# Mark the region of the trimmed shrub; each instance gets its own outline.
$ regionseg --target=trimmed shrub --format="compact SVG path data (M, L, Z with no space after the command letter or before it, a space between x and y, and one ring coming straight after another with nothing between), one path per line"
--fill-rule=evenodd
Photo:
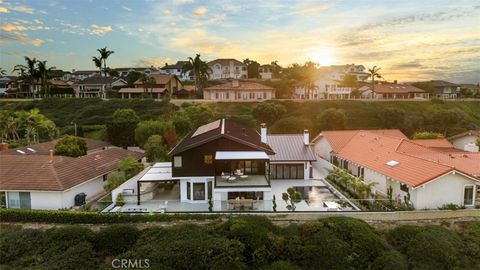
M219 217L219 215L186 214L160 214L134 215L119 213L107 213L109 214L94 212L64 211L60 210L40 210L18 209L0 209L0 219L3 222L32 222L49 223L72 224L104 224L125 223L148 222L162 222L180 220L204 220L215 219Z
M389 251L378 257L373 261L371 270L405 270L409 269L408 264L405 258L399 252L395 251Z
M59 270L69 270L67 269L85 270L98 269L99 261L98 255L94 251L91 243L87 242L76 242L76 243L68 247L60 253L54 256L48 258L48 259L45 263L46 269Z
M94 245L96 250L97 250L103 254L116 256L121 253L126 251L134 245L137 239L140 234L140 232L137 228L130 225L120 225L112 225L108 227L101 229L95 236Z

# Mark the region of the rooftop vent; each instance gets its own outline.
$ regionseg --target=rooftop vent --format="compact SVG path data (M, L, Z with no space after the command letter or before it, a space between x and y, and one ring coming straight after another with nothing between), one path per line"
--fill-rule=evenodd
M394 167L398 165L399 163L400 162L393 160L391 160L387 162L386 165L391 166L389 167Z
M21 150L15 150L19 153L22 154L27 154L23 151Z

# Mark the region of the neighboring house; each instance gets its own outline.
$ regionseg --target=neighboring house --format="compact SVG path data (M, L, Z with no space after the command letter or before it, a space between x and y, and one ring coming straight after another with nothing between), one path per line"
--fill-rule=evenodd
M153 66L149 67L132 67L120 68L116 68L114 69L118 72L120 77L126 77L129 73L133 71L148 75L153 74L159 73L159 70Z
M423 146L407 138L398 130L365 131L359 130L352 131L324 131L313 140L315 152L317 156L351 172L352 174L361 178L367 183L374 182L373 192L380 196L387 197L388 190L392 189L392 198L397 201L404 201L405 196L409 194L411 202L416 209L435 209L446 204L453 204L474 207L480 205L480 200L476 199L480 194L480 154L465 152L445 152L432 148Z
M457 97L460 92L460 85L459 85L445 81L439 80L431 80L430 83L434 86L435 90L435 94L437 98L449 99L453 98L457 98Z
M183 86L181 82L176 75L152 74L148 76L153 79L154 82L150 85L144 85L144 82L140 79L134 82L134 88L120 88L119 92L122 98L131 98L140 97L145 94L146 95L151 95L155 98L159 99L165 96L169 96L170 97L174 96L177 92L183 88Z
M387 99L428 99L430 95L423 90L408 84L382 83L380 83L375 85L373 94L370 84L359 88L360 93L362 98Z
M339 85L338 81L332 79L325 75L319 74L315 80L312 88L310 89L307 88L307 83L300 83L295 85L294 94L293 98L298 99L308 99L312 100L319 99L349 99L351 95L352 89L351 87L343 87Z
M272 65L261 65L258 70L260 79L265 80L274 78L273 77L273 69Z
M366 72L366 68L362 65L349 64L345 65L333 65L325 67L320 67L319 70L322 74L324 74L330 79L336 81L341 81L344 77L345 75L349 75L354 76L357 80L358 81L364 81L369 78L367 77L370 75Z
M8 91L12 92L12 88L15 84L16 77L10 76L3 76L5 77L0 77L0 95L7 95L10 94L6 91Z
M69 95L75 96L74 83L71 81L66 81L59 79L53 79L49 80L49 90L51 95Z
M100 75L95 75L97 76L88 77L80 81L76 85L76 96L80 98L88 98L92 97L105 98L105 93L107 88L114 87L118 87L127 85L126 81L120 78L104 77Z
M273 198L271 181L283 181L295 179L305 181L312 177L312 162L316 160L310 145L308 131L303 134L283 135L268 135L266 126L262 125L259 133L254 129L228 119L220 119L202 126L190 132L170 151L171 163L158 163L146 173L139 176L136 182L127 183L111 193L114 199L118 193L123 193L128 202L130 195L134 196L140 209L143 203L148 205L152 199L159 201L170 200L185 203L197 204L200 210L211 199L213 211L231 210L231 205L241 200L245 203L255 203L257 209L271 209L271 203ZM163 196L158 195L163 192Z
M471 131L464 132L453 136L448 138L448 139L453 145L456 149L458 149L470 152L479 152L479 148L476 144L477 141L480 137L480 130L469 130Z
M72 69L71 75L71 79L78 80L83 80L90 77L102 75L99 70L80 70L78 71L74 69Z
M190 81L194 80L192 72L183 73L183 66L189 62L187 61L177 61L176 64L168 65L166 62L164 67L160 68L160 73L162 74L171 75L175 75L182 81Z
M207 100L239 101L250 101L254 100L258 101L274 99L275 97L275 88L274 88L257 83L240 81L236 80L233 80L222 84L209 87L203 89L203 98Z
M194 98L196 93L196 86L194 85L183 85L182 89L181 89L174 93L174 98L181 99L183 99Z
M110 148L75 158L69 157L39 154L0 154L0 207L13 208L42 209L49 209L53 210L69 208L75 205L75 196L84 193L87 200L104 193L103 186L108 174L117 170L117 163L125 157L130 156L140 160L143 154L118 148Z
M224 79L244 79L248 78L248 74L247 65L235 59L217 59L207 63L211 69L209 79L213 80Z

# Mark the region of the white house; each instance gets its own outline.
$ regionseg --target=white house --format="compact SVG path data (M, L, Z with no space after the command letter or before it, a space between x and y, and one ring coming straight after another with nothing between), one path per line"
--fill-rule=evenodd
M124 79L118 78L108 77L104 77L100 75L88 77L84 79L77 83L75 91L76 93L76 97L83 98L93 97L104 98L106 97L106 89L110 87L123 86L127 85L127 83Z
M296 85L294 91L294 98L299 99L349 99L352 91L352 87L344 87L340 86L338 82L324 75L319 75L312 86L311 85L310 90L305 83L301 83Z
M392 190L393 199L403 201L406 195L410 194L410 201L416 209L434 209L451 203L468 207L474 207L480 205L478 198L480 189L480 154L460 151L454 152L444 152L434 147L426 147L408 139L399 130L386 130L368 131L355 130L351 131L324 131L313 140L315 153L317 157L328 161L341 168L348 170L352 174L361 178L367 183L374 182L373 192L380 196L386 197L389 189Z
M261 65L258 70L260 79L265 80L272 79L273 77L273 69L272 65Z
M358 81L365 81L368 77L368 73L366 72L366 68L362 65L349 64L345 65L333 65L326 67L321 67L320 70L322 73L327 74L330 79L334 80L339 81L343 79L345 75L349 75L354 76L357 80Z
M192 72L189 72L183 73L183 66L189 61L178 61L174 64L170 65L166 63L164 64L166 65L161 68L160 69L160 74L173 75L177 76L181 81L185 81L194 80Z
M38 154L15 153L1 152L0 157L0 207L13 208L42 209L55 210L69 208L75 205L75 197L85 195L87 200L92 198L104 192L103 186L109 173L115 171L118 161L128 156L132 156L138 159L142 158L143 154L114 147L97 151L77 158L58 156L53 156L53 149L50 155ZM35 152L35 146L27 148L26 152Z
M471 152L479 152L479 146L476 144L480 137L480 130L469 130L471 131L464 132L453 136L448 138L448 140L452 143L455 148L466 151Z
M215 80L222 79L244 79L248 78L248 74L247 65L235 59L217 59L207 63L211 70L210 74L209 79Z
M207 100L232 101L258 101L274 99L276 90L275 88L261 84L252 82L248 82L235 80L230 81L222 84L216 85L209 87L203 89L203 98Z

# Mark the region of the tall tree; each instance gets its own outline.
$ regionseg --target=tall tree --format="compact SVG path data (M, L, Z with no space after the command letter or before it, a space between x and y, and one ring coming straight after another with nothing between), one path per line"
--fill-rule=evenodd
M37 64L37 74L41 84L42 88L42 90L45 96L49 96L50 94L49 88L48 81L51 77L51 72L54 68L52 67L48 68L46 63L48 62L46 61L38 61Z
M104 74L105 85L106 85L107 75L107 66L106 62L109 56L115 52L113 51L111 51L106 48L108 47L104 47L96 50L100 53L101 60L103 60L103 64ZM103 91L102 96L104 99L105 95L105 91Z
M375 81L376 77L378 79L384 78L379 74L379 72L381 68L376 66L372 66L374 67L368 69L369 77L371 78L371 82L372 98L374 97L375 91L374 89L375 85Z
M195 80L195 84L197 92L200 96L201 96L203 92L203 88L206 84L208 80L211 69L206 62L201 60L200 55L201 54L196 54L195 58L190 57L189 56L188 61L182 68L182 74L184 74L188 72L193 72Z
M14 71L19 72L23 78L23 79L27 81L29 96L33 96L34 89L34 85L38 76L37 68L36 65L38 61L36 58L30 58L26 56L24 58L26 62L26 65L17 65L14 67Z
M97 57L93 56L92 59L92 60L97 68L99 69L100 73L102 73L102 59L101 57Z
M243 60L243 63L247 65L248 77L249 78L258 78L259 76L259 70L260 64L257 62L248 58Z
M155 86L156 82L154 78L148 75L144 74L141 75L140 79L143 85L144 91L144 93L150 93L150 97L153 98L153 89Z

